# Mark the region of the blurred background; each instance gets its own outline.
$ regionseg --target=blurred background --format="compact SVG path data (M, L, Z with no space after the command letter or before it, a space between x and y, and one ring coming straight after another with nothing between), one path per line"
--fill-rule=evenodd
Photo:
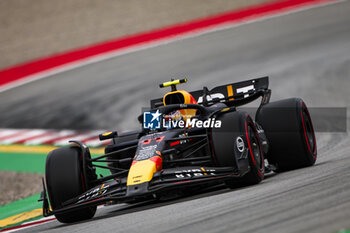
M33 1L19 0L0 0L0 52L7 55L0 57L0 69L20 63L84 46L124 36L194 19L230 10L268 1L269 0L218 0L214 1L208 0L130 0L126 1L120 0L103 0L99 1L89 0L67 0L55 1L37 0Z

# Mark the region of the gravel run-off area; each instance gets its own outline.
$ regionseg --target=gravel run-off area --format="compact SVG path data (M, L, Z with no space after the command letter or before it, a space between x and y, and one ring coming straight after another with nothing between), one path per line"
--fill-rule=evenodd
M2 191L0 197L0 206L4 205L11 202L33 195L40 192L42 189L41 180L43 176L42 174L30 173L23 173L4 171L0 171L0 180Z

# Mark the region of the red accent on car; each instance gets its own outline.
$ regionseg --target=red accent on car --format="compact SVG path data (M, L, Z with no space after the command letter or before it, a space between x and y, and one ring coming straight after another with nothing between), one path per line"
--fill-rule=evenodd
M161 142L164 138L166 136L164 136L156 138L156 142Z
M175 141L171 143L170 142L170 146L174 146L180 144L180 141Z
M139 161L134 160L131 165L132 166L138 162Z
M156 165L157 172L158 171L162 169L162 158L158 156L155 156L149 159L149 160L153 161Z
M147 139L140 142L144 144L148 144L153 140L151 139Z

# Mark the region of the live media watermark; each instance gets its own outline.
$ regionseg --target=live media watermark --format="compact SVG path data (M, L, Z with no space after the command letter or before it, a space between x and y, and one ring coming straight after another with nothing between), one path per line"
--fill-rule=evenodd
M159 111L150 111L146 109L148 108L143 108L143 128L148 129L159 129L163 128L167 129L174 128L219 128L223 126L221 120L213 118L207 119L202 119L198 116L193 116L183 115L178 112L166 115L162 115ZM308 108L312 121L313 127L315 132L336 132L343 133L347 132L348 122L347 112L347 108L343 107L314 107ZM237 111L241 111L246 112L254 119L258 108L247 108L243 107L241 108L237 108ZM289 108L278 108L278 112L289 111Z
M176 128L221 128L221 120L217 120L214 118L210 118L203 120L199 119L192 115L183 115L177 111L171 114L163 115L158 111L147 111L143 112L143 129L159 129L163 128L167 129Z

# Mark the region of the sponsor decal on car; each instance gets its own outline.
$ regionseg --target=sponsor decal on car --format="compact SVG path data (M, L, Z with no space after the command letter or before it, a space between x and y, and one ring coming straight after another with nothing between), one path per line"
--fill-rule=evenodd
M105 194L110 186L109 184L103 184L99 187L95 188L91 190L86 193L85 193L78 198L78 202L76 203L80 203L97 197L97 196L101 196Z
M204 176L211 175L215 175L215 169L204 169L203 167L200 169L191 169L181 170L175 171L175 177L178 178L190 178Z
M242 136L241 138L240 136L236 138L236 146L238 151L242 153L244 151L245 147L244 142L242 138Z
M136 157L136 160L139 161L148 159L154 156L156 149L158 145L149 145L151 146L146 146L139 149Z

